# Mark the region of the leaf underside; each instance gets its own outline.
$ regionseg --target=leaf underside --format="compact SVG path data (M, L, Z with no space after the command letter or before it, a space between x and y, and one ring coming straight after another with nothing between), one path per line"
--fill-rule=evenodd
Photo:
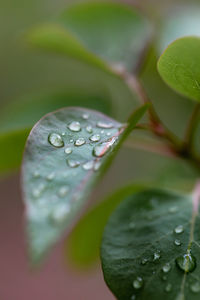
M97 178L101 175L113 156L113 147L117 150L125 137L134 127L147 108L143 107L133 115L129 126L123 125L112 119L96 111L80 108L65 108L47 115L39 121L33 129L28 139L24 156L23 167L22 172L24 197L26 205L26 215L28 223L28 233L31 257L33 262L39 262L46 252L58 239L82 206Z
M192 198L191 196L184 196L165 191L150 189L127 197L118 207L112 215L105 229L101 250L102 265L105 279L109 287L116 297L121 300L136 299L140 300L145 299L159 300L165 297L165 299L182 300L199 299L200 293L200 243L199 226L200 224L199 215L196 215L194 221ZM187 253L190 253L195 261L196 265L194 269L187 273L177 266L176 259Z

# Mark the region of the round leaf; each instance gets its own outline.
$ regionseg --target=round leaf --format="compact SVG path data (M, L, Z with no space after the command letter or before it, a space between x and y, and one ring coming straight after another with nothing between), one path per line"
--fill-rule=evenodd
M176 91L189 98L200 102L200 54L199 56L200 48L200 38L194 37L186 37L177 40L171 44L169 46L165 51L160 58L158 62L158 70L161 76L166 83L172 88Z
M181 299L188 300L199 299L200 291L200 282L199 278L200 272L199 256L200 250L199 222L198 209L199 193L194 195L193 197L180 195L165 191L150 189L127 197L118 207L112 215L105 229L102 245L101 256L104 275L106 281L109 287L116 297L121 300L136 299L140 300L147 299L161 300L163 296L166 299Z
M75 215L79 210L95 182L108 164L113 156L113 149L118 149L125 138L133 129L146 110L146 107L142 107L134 113L129 121L129 125L123 125L116 121L102 114L95 111L79 108L65 108L47 115L39 121L33 129L28 139L24 157L23 168L23 187L26 206L26 214L28 221L28 232L32 259L34 262L40 260L45 253L58 239Z

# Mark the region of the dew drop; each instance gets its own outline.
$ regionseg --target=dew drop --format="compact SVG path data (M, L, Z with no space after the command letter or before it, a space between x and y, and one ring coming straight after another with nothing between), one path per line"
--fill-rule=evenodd
M41 184L36 188L34 189L32 193L35 198L39 198L44 190L45 189L45 185L43 183Z
M64 152L67 154L71 154L72 152L72 148L68 147L66 148L65 148Z
M107 132L107 134L105 135L110 136L111 134L111 132Z
M86 142L84 138L78 138L75 142L75 146L81 146L85 144Z
M113 124L112 123L108 123L100 121L98 122L97 123L97 127L107 129L113 128Z
M69 159L67 161L68 166L72 168L78 167L80 164L80 162L78 161L73 160Z
M70 139L70 143L73 143L75 141L72 139Z
M75 132L79 132L81 130L81 126L79 122L75 121L73 121L69 124L68 128L72 131Z
M63 139L62 138L59 134L55 133L51 133L50 135L49 133L48 139L49 143L53 146L59 148L63 147L64 145Z
M160 256L160 251L159 250L155 252L153 256L153 261L156 261L160 259L161 255Z
M84 170L89 170L93 169L94 163L93 161L89 161L85 163L84 163L82 167L83 167Z
M96 162L95 162L94 166L94 170L97 171L98 171L101 165L101 163L102 162L98 161Z
M104 130L101 130L101 134L104 134Z
M187 272L185 273L192 272L196 267L196 258L192 255L191 254L189 250L186 254L180 256L175 260L177 265L182 271Z
M67 186L62 186L59 190L58 192L58 196L62 198L66 196L67 195L69 191L69 187Z
M176 246L180 246L181 245L181 241L179 239L175 239L174 243Z
M170 207L169 210L170 213L176 213L178 211L178 207L174 206L172 207Z
M168 283L165 288L166 293L167 292L170 292L172 289L172 285L169 283Z
M88 120L89 118L89 114L85 113L82 115L82 117L84 120Z
M142 277L137 277L133 282L133 286L135 289L139 289L142 288L143 284L143 280Z
M136 296L134 295L132 295L130 299L131 300L136 300Z
M92 133L93 131L91 124L90 126L89 124L86 128L86 130L88 133Z
M181 234L184 230L183 226L182 225L178 225L180 226L177 226L174 230L176 234Z
M36 178L40 177L40 173L36 170L35 172L34 170L33 177Z
M166 263L163 267L162 269L164 273L168 273L171 269L171 267L169 263Z
M93 155L97 157L101 157L105 155L114 143L116 141L116 137L113 137L112 139L107 142L104 142L96 146L95 147L93 150Z
M52 172L48 174L46 178L47 180L52 181L54 179L55 175L55 174L56 173Z
M65 136L65 132L62 132L61 135L64 136Z
M199 293L200 291L200 282L197 281L193 283L190 285L190 290L194 293Z
M51 218L52 218L54 222L58 223L63 222L66 218L68 214L70 211L70 206L67 204L62 204L55 208L52 214Z
M101 138L99 134L95 134L93 135L89 138L92 142L96 142L100 141L100 137Z
M148 261L148 259L147 258L143 258L141 262L142 265L145 265Z

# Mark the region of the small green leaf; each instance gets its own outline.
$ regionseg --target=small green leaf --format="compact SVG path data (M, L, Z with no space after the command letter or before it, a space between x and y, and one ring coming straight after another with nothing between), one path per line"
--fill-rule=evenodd
M29 36L29 40L32 44L44 49L64 54L93 65L102 69L107 72L111 72L110 65L122 66L131 71L137 66L142 54L152 35L152 27L149 21L137 11L128 6L117 3L108 2L100 3L94 3L90 3L78 4L70 6L62 15L58 20L58 24L49 24L33 29Z
M177 40L170 44L160 58L158 62L158 70L161 76L166 83L172 88L176 91L185 96L196 101L200 101L200 58L199 54L200 50L200 38L196 37L186 37Z
M0 117L0 174L2 173L9 172L16 169L20 166L22 155L26 139L33 125L45 114L65 106L78 106L83 105L86 107L97 109L105 113L110 114L111 112L111 102L105 98L93 95L89 95L83 92L75 91L71 89L67 92L48 94L43 93L25 97L7 105L1 112Z
M88 212L79 222L65 242L65 252L67 256L71 259L73 263L79 267L90 267L96 262L99 257L99 253L100 245L104 228L110 215L115 208L125 197L129 195L137 192L144 188L142 185L130 185L120 189L107 198ZM95 229L95 235L94 232L94 227Z
M148 107L145 106L138 109L131 117L128 125L124 125L98 112L81 108L65 108L47 115L39 121L33 129L28 139L24 157L23 168L23 183L24 197L26 205L26 215L28 222L28 234L32 260L35 262L39 261L50 247L57 241L82 206L90 191L95 182L111 162L112 159L126 137L133 129Z
M199 260L200 247L198 206L199 196L199 191L192 196L184 196L170 192L153 189L149 189L127 197L118 207L111 216L109 220L104 233L101 252L101 256L104 275L106 282L113 293L119 300L138 299L138 300L149 299L160 300L163 296L166 299L181 299L188 300L199 299L200 287L200 282L199 277L200 273Z

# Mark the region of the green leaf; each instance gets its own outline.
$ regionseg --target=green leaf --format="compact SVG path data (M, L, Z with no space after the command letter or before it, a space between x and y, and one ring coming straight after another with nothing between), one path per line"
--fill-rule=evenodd
M196 101L200 101L200 58L199 54L200 48L200 38L194 37L186 37L177 40L170 44L160 58L158 62L158 70L161 76L166 83L172 88L176 91L185 96Z
M140 300L145 299L161 300L163 296L166 299L181 299L188 300L199 299L200 287L199 273L200 275L199 258L200 245L199 228L200 223L198 213L199 191L199 185L197 190L193 197L181 195L170 192L153 189L148 189L128 197L119 205L110 218L104 233L101 252L101 256L104 275L107 284L116 297L121 300L136 299Z
M76 59L85 61L103 69L104 71L111 72L110 68L107 64L119 64L131 71L136 67L144 49L149 42L152 35L152 27L149 21L137 11L128 6L111 2L105 3L91 3L77 4L69 7L58 20L58 24L51 24L36 28L32 32L29 36L31 43L44 49L54 51L58 53L63 53Z
M98 112L81 108L65 108L47 115L39 121L33 129L28 139L24 157L23 168L23 183L24 197L26 205L26 215L28 222L28 231L31 256L34 263L39 261L50 247L57 241L82 206L92 187L111 162L112 159L126 137L133 129L148 107L145 106L138 109L130 118L128 126L120 123Z
M100 245L104 228L107 222L109 217L112 212L121 201L127 196L144 188L142 185L135 185L137 184L124 187L118 190L89 211L78 223L70 235L66 240L65 245L65 253L67 257L69 257L76 266L83 268L92 266L97 260L99 257L99 253ZM94 227L95 229L95 235L94 232Z
M43 93L25 97L15 102L8 105L1 111L0 118L0 174L17 169L20 165L23 151L28 134L35 123L45 114L65 106L78 106L83 105L86 107L97 109L105 113L110 114L111 112L111 104L109 100L95 95L90 95L82 91L70 90L66 92L47 94Z

